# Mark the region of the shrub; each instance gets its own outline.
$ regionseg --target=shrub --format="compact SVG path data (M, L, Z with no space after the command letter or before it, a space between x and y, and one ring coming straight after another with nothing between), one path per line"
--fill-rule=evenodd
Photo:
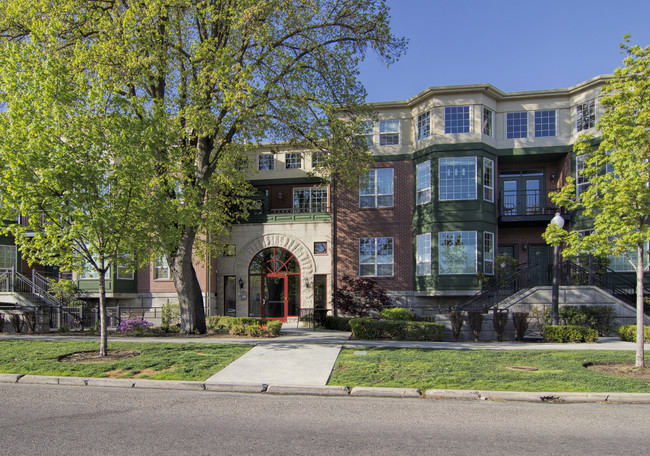
M548 325L543 327L543 337L546 342L556 342L560 343L573 342L594 342L598 340L598 331L584 326L574 325L565 325L561 326L557 325Z
M379 315L381 319L382 318L387 320L414 321L419 321L420 319L416 314L409 310L404 308L394 307L382 310Z
M5 321L4 314L2 313L0 313L0 332L2 332L4 331L4 327Z
M528 329L529 324L528 319L528 312L513 312L513 321L515 330L516 340L519 341L523 341L525 335Z
M363 317L367 316L373 311L379 312L382 309L391 305L391 301L382 287L375 280L364 278L355 278L345 275L341 280L343 286L335 290L333 296L334 305L340 310L346 314L359 317Z
M615 312L613 308L609 306L590 306L582 305L580 306L564 306L559 309L559 317L562 324L567 325L574 325L585 326L598 331L600 336L612 334L615 316Z
M117 331L128 333L142 333L148 330L153 327L153 324L141 318L135 319L129 319L121 321L119 327L118 325Z
M176 325L180 323L180 304L176 303L170 303L168 302L163 305L161 313L161 329L167 333L172 325Z
M621 341L636 342L637 330L636 325L631 324L629 325L623 325L618 328L617 333ZM644 339L645 343L650 343L650 326L644 326Z
M482 327L484 316L482 312L478 311L470 311L467 313L468 317L468 323L474 336L474 341L478 342L480 338L480 334Z
M385 321L367 318L359 318L350 320L353 336L358 339L383 339L398 340L421 341L442 341L443 335L444 325L438 323L407 321Z
M503 340L503 336L507 324L508 316L508 311L495 311L493 314L493 325L498 343Z
M464 314L460 311L450 311L449 316L451 324L454 341L458 341L460 334L461 329L464 322Z
M342 317L334 316L326 316L324 323L324 327L329 330L346 331L351 331L350 322L351 318Z

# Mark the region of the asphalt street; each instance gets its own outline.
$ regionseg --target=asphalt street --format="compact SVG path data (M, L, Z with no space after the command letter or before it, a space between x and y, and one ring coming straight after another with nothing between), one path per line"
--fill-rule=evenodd
M648 443L647 430L650 405L620 404L565 404L458 400L296 396L220 393L204 391L144 390L118 388L7 384L0 384L1 407L0 434L2 454L111 455L173 454L210 455L432 455L480 454L484 455L523 454L550 455L579 454L647 454Z

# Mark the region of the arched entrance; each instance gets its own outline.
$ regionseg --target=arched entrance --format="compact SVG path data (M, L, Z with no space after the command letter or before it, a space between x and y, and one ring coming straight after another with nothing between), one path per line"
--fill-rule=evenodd
M299 262L293 253L283 248L277 247L271 247L258 252L253 258L249 267L249 315L275 319L286 322L288 316L298 316L300 304L300 288L301 278Z

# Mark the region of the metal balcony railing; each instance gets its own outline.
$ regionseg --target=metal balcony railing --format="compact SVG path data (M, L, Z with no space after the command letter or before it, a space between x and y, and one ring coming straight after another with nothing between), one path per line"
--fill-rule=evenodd
M564 213L565 211L551 200L551 195L557 192L559 189L549 189L543 192L539 190L523 190L519 191L503 190L500 193L500 201L499 208L501 217L541 216L545 215L552 216L558 211Z

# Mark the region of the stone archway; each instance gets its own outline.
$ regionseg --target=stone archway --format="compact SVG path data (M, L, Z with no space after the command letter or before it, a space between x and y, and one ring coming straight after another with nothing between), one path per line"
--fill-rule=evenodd
M261 251L271 247L280 247L293 253L300 264L301 274L301 302L300 307L312 307L314 300L313 289L313 285L308 287L307 284L312 282L313 275L315 271L315 260L311 251L302 241L289 235L283 234L265 234L253 240L244 246L237 254L235 264L234 273L245 281L244 290L248 290L249 286L248 281L249 266L252 259L256 255ZM249 297L246 294L243 300L240 296L240 300L248 302Z

